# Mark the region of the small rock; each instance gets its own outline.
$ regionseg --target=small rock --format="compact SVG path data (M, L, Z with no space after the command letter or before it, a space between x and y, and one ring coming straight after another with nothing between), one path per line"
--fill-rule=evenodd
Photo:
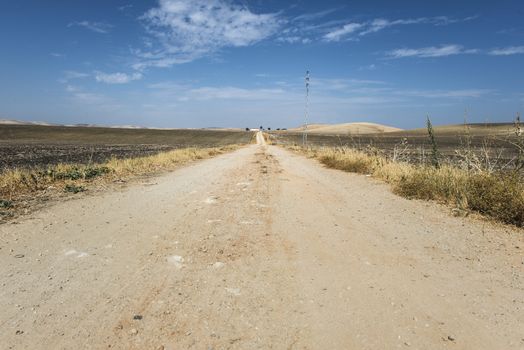
M133 318L133 320L142 320L143 316L141 315L134 315Z
M176 255L174 255L167 258L168 263L169 263L173 265L178 269L182 268L184 260L182 256Z
M13 257L18 258L22 258L26 255L22 254L17 254Z
M214 268L217 269L221 268L225 265L224 264L223 262L215 262L213 265Z
M17 335L22 335L24 332L25 331L19 330L18 330L14 333Z
M235 296L240 296L241 294L240 289L238 288L225 288L226 291L231 294Z
M132 329L131 329L129 333L132 335L134 335L138 334L138 330L134 328Z
M447 339L451 341L455 341L455 338L453 336L449 335L448 335Z

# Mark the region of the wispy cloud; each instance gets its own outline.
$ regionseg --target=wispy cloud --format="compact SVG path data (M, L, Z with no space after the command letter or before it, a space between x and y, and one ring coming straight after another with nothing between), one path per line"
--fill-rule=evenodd
M358 23L349 23L347 24L346 24L342 27L329 32L328 33L324 35L324 39L328 41L339 41L341 38L353 33L354 33L363 27L365 25Z
M371 80L348 78L317 78L315 77L310 80L312 86L315 90L326 91L331 91L335 90L344 91L342 90L350 91L354 91L357 89L380 86L387 85L385 82L377 80Z
M377 65L375 64L371 64L367 65L359 67L359 71L364 71L366 70L373 71L377 69Z
M310 21L319 19L324 17L341 9L337 7L338 8L332 8L321 11L311 13L307 13L297 16L292 19L292 21Z
M462 89L458 90L409 90L397 91L396 94L405 96L409 96L431 98L479 98L484 96L493 92L493 90L485 89Z
M204 100L215 99L261 100L280 98L286 95L285 90L277 88L269 89L248 89L229 86L225 86L223 87L203 87L189 90L187 94L195 99Z
M512 47L500 48L492 49L489 53L490 55L499 56L505 56L519 54L524 54L524 46L510 46Z
M249 46L267 38L274 34L280 25L278 14L255 14L245 6L237 5L225 0L160 0L159 6L150 10L141 17L148 31L159 42L159 47L156 51L138 52L139 62L133 67L140 69L150 66L164 67L179 63L188 62L216 52L223 48Z
M133 4L126 4L128 5L119 6L118 9L120 11L125 11L134 7Z
M429 24L437 26L441 26L473 20L478 17L474 16L458 19L445 16L439 16L435 17L425 17L402 19L392 20L381 18L377 18L370 21L360 23L356 22L350 22L341 26L333 28L322 37L327 41L339 41L342 39L352 39L352 34L355 36L361 37L369 34L378 32L390 27L402 25ZM357 39L353 37L354 40Z
M472 54L480 52L476 49L466 49L461 45L452 44L448 45L443 45L438 47L432 46L433 47L415 48L403 48L390 51L387 54L388 57L393 58L397 58L416 57L425 58L440 57L456 55L465 54Z
M80 79L86 78L90 76L89 74L81 72L69 70L63 72L63 77L59 79L59 82L63 83L67 83L71 80Z
M158 95L166 97L175 97L178 101L201 100L272 100L285 98L289 97L288 92L281 88L248 88L229 86L221 86L217 87L211 86L194 87L187 85L169 82L150 84L148 88L158 92Z
M88 103L86 104L97 103L104 103L108 102L108 98L106 96L99 94L85 91L80 87L73 85L68 84L65 89L75 101L82 103Z
M141 73L137 73L129 74L117 72L118 73L109 73L111 74L100 72L95 72L95 78L97 82L101 82L109 84L126 84L138 80L142 79L143 75Z
M110 32L110 31L114 26L110 24L101 22L80 21L78 22L72 22L68 24L68 27L72 27L76 26L85 28L94 32L102 34L106 34Z
M283 36L276 39L279 42L287 43L292 44L299 43L306 44L311 42L311 39L299 36Z

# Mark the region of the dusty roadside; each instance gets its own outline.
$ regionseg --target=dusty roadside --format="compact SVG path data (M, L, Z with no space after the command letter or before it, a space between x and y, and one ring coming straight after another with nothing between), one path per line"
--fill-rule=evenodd
M488 224L474 219L452 217L438 205L402 199L390 193L387 187L362 176L326 169L314 161L265 144L261 143L185 167L146 183L133 185L122 191L110 192L56 205L30 215L16 224L0 224L0 307L0 342L8 349L130 348L177 349L383 349L398 348L431 349L520 349L524 347L524 253L524 237L521 230Z

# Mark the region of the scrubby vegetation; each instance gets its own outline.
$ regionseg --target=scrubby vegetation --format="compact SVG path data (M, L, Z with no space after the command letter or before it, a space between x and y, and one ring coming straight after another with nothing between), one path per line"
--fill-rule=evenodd
M118 181L140 175L155 173L172 169L180 165L196 159L204 159L236 149L238 145L230 145L221 147L205 148L189 148L179 149L150 156L124 159L113 158L106 162L99 164L62 164L50 166L46 168L20 169L12 169L0 173L0 209L15 210L20 199L63 188L63 192L76 193L85 191L93 181L107 182ZM0 212L4 217L7 212L5 210Z
M524 187L523 174L517 170L493 171L482 169L467 169L447 164L437 167L430 164L424 165L395 161L382 155L375 151L364 152L347 147L329 148L314 148L304 149L300 147L294 147L296 151L304 152L329 167L355 173L368 174L380 179L392 185L392 190L403 197L430 200L434 200L451 205L463 212L474 211L509 224L524 226Z

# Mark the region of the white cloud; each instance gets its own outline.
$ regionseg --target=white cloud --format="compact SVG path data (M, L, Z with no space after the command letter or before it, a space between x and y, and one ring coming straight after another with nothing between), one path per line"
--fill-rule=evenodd
M120 72L110 74L101 72L96 72L95 77L96 81L105 83L110 84L124 84L129 83L133 81L142 79L143 75L140 73L127 74L123 73L118 73Z
M387 56L394 58L417 57L426 58L436 57L440 57L463 54L469 54L478 53L478 50L474 49L465 49L462 45L443 45L439 47L429 47L412 49L408 48L397 49L387 53Z
M200 100L221 99L255 100L270 100L286 96L284 89L247 89L228 86L222 87L203 87L189 90L188 93L189 97Z
M69 70L63 72L63 77L57 81L61 82L59 83L68 83L70 80L81 79L89 77L89 74L81 72L73 71Z
M338 41L343 37L355 32L364 26L362 25L364 24L354 23L349 23L338 29L331 31L324 35L324 39L328 41Z
M170 82L163 82L149 85L148 87L156 92L156 96L171 97L176 97L178 101L201 100L272 100L284 98L289 96L286 90L279 88L256 88L252 89L239 87L227 86L212 87L208 86L198 87L193 87L182 84Z
M133 4L126 4L128 5L119 6L118 9L120 11L125 11L134 7Z
M66 87L66 91L69 92L77 92L81 90L77 87L72 85L67 85Z
M72 97L77 101L82 103L91 104L98 104L107 102L108 99L103 95L97 94L96 93L84 92L79 91L77 92L73 92Z
M252 45L273 35L280 26L280 20L276 14L257 14L250 11L246 6L236 5L226 0L159 0L159 6L150 10L141 17L151 35L158 40L161 48L151 52L136 52L140 60L134 67L140 69L150 66L165 67L194 60L228 47L240 47Z
M492 90L484 89L464 89L460 90L417 90L397 91L396 93L400 95L430 98L479 98L493 92Z
M341 9L339 8L332 8L321 11L312 13L308 13L300 15L292 19L294 21L310 21L318 19L326 16L339 10Z
M80 87L68 84L65 89L75 101L82 103L91 104L105 103L109 101L109 100L106 96L99 94L85 91Z
M374 87L379 86L385 85L386 83L382 81L374 80L355 79L339 78L334 79L332 78L317 78L313 77L311 80L311 85L312 89L323 91L351 91L353 92L357 90L366 89L370 86Z
M97 33L106 34L113 28L113 25L105 23L100 22L80 21L78 22L72 22L68 24L68 28L69 27L77 26L82 27Z
M437 17L423 17L407 19L390 20L382 18L377 18L371 21L360 23L352 22L341 27L332 28L328 33L324 35L324 39L328 41L338 41L345 37L355 34L359 36L364 36L369 34L378 32L392 26L419 24L429 24L437 26L441 26L461 22L469 21L478 17L474 16L458 19L452 18L445 16L439 16Z
M505 56L519 54L524 54L524 46L512 46L510 47L502 48L498 48L494 49L489 52L490 55L499 56Z
M375 64L370 64L368 65L362 66L359 68L359 72L360 71L366 70L373 71L377 69L377 65Z

